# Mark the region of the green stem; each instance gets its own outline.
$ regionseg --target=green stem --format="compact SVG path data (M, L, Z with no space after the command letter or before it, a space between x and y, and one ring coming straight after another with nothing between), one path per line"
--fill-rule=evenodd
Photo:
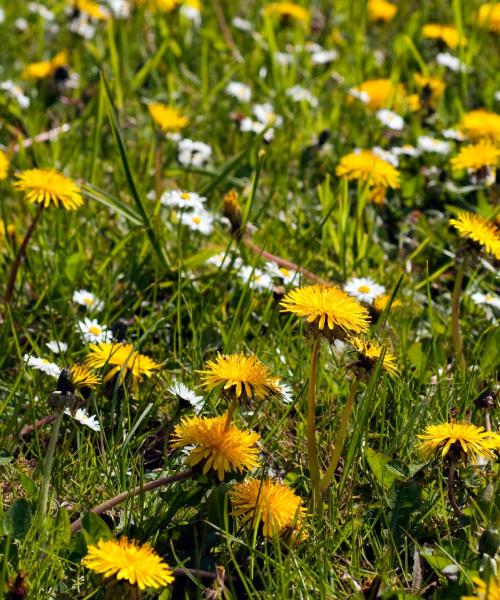
M456 273L452 299L452 332L454 344L454 348L456 359L462 371L466 371L466 364L463 352L463 347L460 326L460 301L465 267L463 262L456 268Z
M456 469L456 463L453 459L450 464L447 483L447 492L449 501L451 505L456 516L459 518L463 517L463 512L459 507L456 501L454 494L454 481Z
M49 494L49 489L54 458L57 441L60 428L64 414L64 408L61 408L56 417L52 430L48 448L44 462L43 471L43 477L42 486L40 491L38 513L38 521L42 524L45 517L47 509Z
M347 432L349 420L353 410L354 402L358 388L359 383L356 377L352 382L350 387L349 396L345 405L335 439L334 451L330 463L324 476L320 483L320 489L321 493L325 492L331 483L337 468L338 464L343 448Z
M316 391L318 370L319 354L321 340L321 336L317 333L311 348L310 361L310 367L308 389L307 428L308 454L308 460L313 496L313 502L319 514L321 505L320 484L320 473L316 440L315 416L316 408Z

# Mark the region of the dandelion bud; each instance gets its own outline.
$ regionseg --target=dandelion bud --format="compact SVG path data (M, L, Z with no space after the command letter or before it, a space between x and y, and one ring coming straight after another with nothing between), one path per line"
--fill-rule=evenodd
M231 233L236 236L241 234L242 218L242 212L238 200L238 195L235 190L231 190L224 196L223 203L223 214L229 221L231 225Z

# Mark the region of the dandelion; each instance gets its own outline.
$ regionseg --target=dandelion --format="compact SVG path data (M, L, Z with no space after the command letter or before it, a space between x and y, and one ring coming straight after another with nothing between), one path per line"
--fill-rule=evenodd
M397 6L385 0L368 0L367 6L368 16L370 20L375 21L381 21L388 22L392 20L395 16L397 12Z
M404 86L400 84L395 84L389 79L375 79L373 80L367 80L351 90L351 95L357 94L366 99L366 103L369 108L373 110L378 110L384 108L391 108L401 104L404 98L405 92Z
M427 39L440 40L444 42L449 48L454 49L460 44L462 45L466 43L466 39L464 36L460 37L459 31L454 27L449 25L435 24L427 24L422 29L422 36Z
M3 180L7 178L10 164L9 160L6 154L1 149L0 151L0 180Z
M189 119L181 114L179 110L174 107L169 106L159 103L153 102L148 105L148 109L152 118L164 132L177 131L186 127L189 123Z
M458 232L460 237L472 241L494 257L500 260L500 231L498 227L494 222L486 220L478 215L472 213L462 212L456 217L448 221Z
M62 67L68 64L68 54L65 50L58 53L53 59L49 60L36 62L26 65L21 76L25 79L43 79L51 76L56 72L58 68Z
M476 426L469 423L453 422L427 426L423 433L416 436L423 441L418 444L418 449L425 457L430 457L435 453L439 453L442 460L451 455L452 459L475 464L478 456L490 460L494 460L494 453L492 449L495 439L498 435L484 430L483 426Z
M350 295L363 302L372 303L376 297L381 295L385 292L385 288L382 285L378 284L369 278L351 278L344 286L344 290Z
M500 142L500 114L495 113L482 108L468 112L464 115L458 127L462 131L469 137L474 140L483 138L487 138L496 143Z
M159 364L148 356L141 354L134 350L132 344L108 343L103 343L97 344L89 344L89 353L86 360L88 366L95 369L99 369L109 365L113 368L108 372L103 381L107 383L113 376L121 371L124 377L130 371L133 380L139 380L144 377L149 378L160 368Z
M234 398L244 401L257 399L262 400L270 396L280 396L280 390L277 384L277 380L271 373L267 366L260 362L256 356L247 356L242 353L227 355L223 355L219 353L215 359L206 363L204 371L200 371L202 379L202 385L209 391L221 386L224 392Z
M242 517L242 523L250 522L254 528L262 522L262 532L265 537L271 538L279 535L290 529L300 529L306 511L302 504L301 498L294 493L287 485L267 479L263 480L253 479L233 485L230 492L230 497L233 508L232 516Z
M99 299L92 293L86 290L81 289L74 292L73 294L72 301L85 307L89 310L93 310L100 311L104 306L104 302Z
M263 14L268 17L273 17L288 18L297 22L308 23L310 16L309 11L301 6L291 2L276 2L266 5L262 10Z
M84 320L77 323L76 328L77 332L79 332L85 342L99 343L104 342L110 342L112 339L112 333L106 326L100 325L96 319L85 318Z
M373 301L373 308L375 312L379 315L384 311L389 302L392 297L388 294L383 294L376 297ZM395 298L391 305L391 309L393 309L401 306L401 302Z
M486 28L492 32L496 33L500 33L500 3L483 3L479 8L477 16L477 20L479 25Z
M358 359L357 366L371 373L383 354L383 358L381 368L391 376L397 375L398 369L395 363L395 356L390 352L373 340L368 341L356 336L351 336L346 339L355 349L358 355Z
M367 310L359 302L337 287L319 284L298 288L289 292L281 302L282 312L291 312L305 318L307 322L316 325L320 332L326 327L334 332L337 338L341 332L365 332L368 328L369 320Z
M69 381L74 389L78 389L87 388L92 389L98 386L100 382L99 377L86 365L72 365L69 369Z
M341 160L336 169L337 176L350 180L354 180L358 179L370 183L370 186L396 189L400 187L400 175L397 169L392 165L378 156L373 151L367 150L363 150L359 152L353 152L341 158Z
M135 585L141 590L148 588L161 588L171 583L174 579L172 570L154 551L148 544L140 545L133 541L129 541L125 536L118 540L100 540L94 545L89 545L87 554L82 560L82 565L89 569L106 577L114 577L118 580L128 581L131 585Z
M186 460L187 465L194 466L203 463L203 473L205 474L212 470L216 471L221 482L223 480L226 472L238 472L242 473L246 470L253 470L259 466L259 451L256 444L260 439L259 434L251 431L238 429L230 420L230 416L227 412L220 416L212 418L195 416L182 419L180 424L176 426L172 435L174 448L180 448L190 445L195 446L190 452Z
M495 146L492 142L487 139L483 139L477 143L461 148L460 153L451 159L451 163L453 171L459 171L463 169L469 169L476 172L489 167L496 167L500 161L500 149Z
M38 203L42 205L46 208L53 204L58 208L60 204L65 210L74 210L83 204L83 200L79 188L73 181L57 171L53 169L30 169L16 174L18 181L14 183L14 188L25 193L25 198L32 203Z
M109 14L101 5L96 2L92 0L68 0L68 3L73 5L77 10L87 15L93 19L98 20L105 20L109 18Z
M445 89L445 84L443 80L439 78L435 77L426 76L416 73L414 76L414 80L417 86L421 89L424 94L426 93L429 94L431 100L439 100L443 96Z

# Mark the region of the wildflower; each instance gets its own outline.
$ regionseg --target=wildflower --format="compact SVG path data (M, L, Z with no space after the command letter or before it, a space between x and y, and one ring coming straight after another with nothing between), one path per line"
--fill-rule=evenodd
M108 4L110 8L111 12L115 18L125 19L129 17L131 9L131 5L129 0L107 0Z
M376 79L374 80L367 80L351 90L351 95L357 94L361 94L363 98L367 97L366 105L371 109L374 110L385 108L391 108L401 103L404 98L405 90L401 84L395 84L389 79Z
M256 443L260 440L260 436L255 432L238 429L230 420L227 412L220 416L212 418L208 418L196 416L183 418L180 424L176 426L172 435L174 439L172 446L177 449L191 444L195 446L191 451L186 460L187 465L194 466L203 463L203 474L207 474L211 469L217 472L219 480L223 480L226 472L252 470L259 466L259 453Z
M20 87L16 85L10 80L6 80L0 84L0 89L8 93L12 98L16 100L21 108L28 108L30 104L30 98L26 95L25 95Z
M373 152L369 150L362 150L358 152L353 152L341 158L341 160L336 169L337 176L350 180L359 179L366 182L369 182L372 186L396 189L400 187L400 175L397 169L392 165L379 157Z
M381 109L377 111L376 116L381 123L389 128L393 130L400 131L404 128L404 120L401 116L394 112L390 110L386 109Z
M101 5L96 2L92 0L68 0L69 4L73 5L78 11L84 13L93 19L98 20L105 20L109 18L109 14Z
M99 433L101 430L100 424L95 415L89 415L85 409L80 408L76 410L73 415L69 408L66 408L64 412L69 416L77 421L81 424L86 426Z
M464 134L460 131L456 129L446 129L441 131L441 133L443 137L447 139L451 139L457 141L463 141L465 138Z
M184 0L179 12L186 18L192 22L195 27L199 27L201 24L201 4L199 0Z
M86 365L78 365L74 364L68 369L69 373L68 378L71 385L74 389L78 389L87 388L92 389L98 386L100 382L99 377Z
M52 76L58 68L65 66L68 62L68 53L65 51L61 51L51 60L41 61L28 64L23 70L22 77L26 79L43 79Z
M442 96L444 92L445 88L445 84L443 80L436 77L424 76L420 74L416 73L414 76L414 80L417 86L425 93L429 94L431 100L439 100Z
M478 24L488 29L492 32L496 33L500 33L500 3L485 3L480 5L477 16Z
M263 290L271 290L273 286L272 278L267 273L260 269L245 265L240 267L237 273L238 277L252 289Z
M489 167L496 167L500 161L500 150L487 139L483 139L476 144L466 146L461 149L459 154L451 159L451 163L453 171L459 171L463 169L469 169L473 171L477 171Z
M108 381L116 374L122 371L124 377L129 370L134 380L151 377L160 366L156 361L145 355L141 354L134 350L132 344L110 343L103 342L99 344L89 344L89 353L86 360L87 365L92 368L99 369L108 365L112 367L105 377L104 382Z
M262 400L269 396L280 396L280 391L277 385L277 379L273 377L267 366L260 362L256 356L246 356L242 353L229 355L223 355L219 353L215 360L206 362L205 370L201 371L202 385L209 391L217 387L222 386L225 393L244 402L250 399L257 399Z
M1 149L0 151L0 180L3 180L7 178L10 163L8 158L6 154Z
M368 329L369 320L367 310L360 304L339 288L322 284L317 284L309 286L298 288L289 292L281 302L282 312L291 312L305 318L307 322L315 325L321 332L326 327L335 333L346 332L362 332Z
M257 527L262 521L262 532L265 537L271 538L281 534L290 528L295 529L300 527L306 512L301 500L287 485L267 479L263 480L254 479L249 480L233 485L230 494L233 510L232 515L242 518L243 523L251 522L252 526Z
M180 217L181 224L188 226L191 230L200 232L204 235L210 235L213 230L213 223L214 217L202 207L201 208L197 208L191 212L183 212Z
M233 81L228 84L225 89L226 93L242 102L249 102L251 98L252 93L250 87L240 82Z
M491 306L500 311L500 296L489 293L476 292L470 296L474 303L478 305L484 305Z
M390 300L391 296L388 294L383 294L376 297L373 301L373 308L377 314L381 314L385 309ZM395 298L391 305L391 309L397 308L397 307L401 306L401 302Z
M483 138L487 138L496 143L500 142L500 114L495 113L482 108L468 112L464 115L459 125L459 129L465 133L469 137L475 140Z
M196 414L200 413L204 405L204 401L203 397L197 395L196 393L181 382L173 382L168 388L168 390L171 394L188 403L192 406Z
M223 201L223 214L225 218L227 218L231 226L231 232L233 235L237 235L241 233L242 219L242 211L238 201L238 195L235 190L231 190L225 194Z
M238 16L237 16L232 19L232 25L236 28L242 31L249 33L253 31L253 27L251 22Z
M301 6L291 2L276 2L266 5L262 10L263 14L268 17L273 17L275 16L283 18L288 18L299 22L308 23L310 16L309 11Z
M391 150L387 151L378 146L374 146L371 150L375 155L389 163L394 167L398 167L399 163L399 159Z
M372 303L374 299L384 293L385 289L382 285L378 284L369 278L351 278L344 286L344 291L357 299L368 303Z
M164 132L177 131L186 127L189 123L189 119L181 114L177 108L154 102L149 104L148 105L148 109L152 118Z
M212 150L211 147L204 143L199 141L196 141L186 138L179 141L178 148L178 154L177 159L181 165L186 166L199 167L203 166L207 162L208 162L212 154Z
M375 21L381 21L388 22L392 20L395 16L397 12L397 6L385 0L368 0L367 6L368 16L370 20Z
M291 98L295 102L305 102L309 103L313 107L318 107L318 99L307 89L298 85L293 86L293 87L286 90L286 95Z
M50 341L45 344L49 349L52 353L58 354L61 352L66 352L68 347L67 343L55 341Z
M427 39L442 40L448 47L452 49L456 48L459 44L462 45L466 43L466 37L460 37L459 31L454 27L449 25L433 24L427 24L422 29L422 36Z
M495 223L484 219L478 215L472 213L462 212L456 217L448 221L458 232L460 237L470 240L480 246L488 253L492 254L495 258L500 259L500 231Z
M448 154L451 150L451 144L445 141L430 137L430 136L423 135L418 137L417 144L418 148L424 152L436 153L441 155Z
M395 356L390 352L373 340L368 341L356 336L351 336L346 339L355 349L358 355L358 361L356 365L369 372L375 367L385 350L381 368L392 376L397 375L398 371L395 361Z
M94 545L89 545L87 554L82 560L83 566L106 577L114 577L118 580L125 580L143 590L147 588L159 588L170 584L174 579L172 570L154 551L148 544L139 545L135 542L129 541L125 536L118 540L100 540Z
M406 145L391 148L391 153L396 156L405 155L405 156L416 157L420 155L420 151L418 149L411 145L406 144Z
M484 430L484 428L467 423L443 423L426 427L423 434L416 436L420 439L425 440L419 443L418 448L424 456L430 457L435 452L440 451L442 460L451 454L454 459L460 459L466 462L477 463L477 457L482 457L488 460L494 460L494 454L491 448L496 435Z
M53 169L32 169L23 171L16 175L18 181L14 183L14 187L19 190L25 192L25 197L29 202L42 204L45 208L49 207L52 202L57 208L61 204L64 209L69 210L73 210L82 205L83 201L79 188L73 181L62 174Z
M212 265L219 269L230 265L235 269L239 269L242 265L242 261L239 257L235 257L231 254L227 252L223 251L212 256L206 260L206 264Z
M338 53L335 49L325 50L320 50L316 51L311 54L311 61L313 65L322 65L330 63L334 61L338 58Z
M73 293L72 301L77 303L85 307L90 310L101 310L104 306L104 302L97 298L95 295L88 291L81 289L83 290L78 290Z
M22 357L27 366L40 371L48 375L57 379L59 377L61 370L56 364L44 359L26 354Z
M275 262L268 261L266 264L266 270L267 274L271 276L279 279L286 285L290 284L298 277L298 273L283 266L278 266Z
M161 204L167 207L183 209L190 208L197 210L203 208L206 198L199 195L193 192L183 192L176 190L170 190L163 193L160 199Z
M291 404L293 401L293 390L291 386L285 383L283 383L279 381L277 381L277 385L280 391L282 401L286 404Z
M84 320L77 323L76 329L81 335L85 342L99 343L102 342L110 342L112 338L112 332L105 326L100 325L96 319L90 319L86 317Z
M437 53L436 60L437 64L441 66L445 67L454 72L467 72L470 68L457 57L447 52Z

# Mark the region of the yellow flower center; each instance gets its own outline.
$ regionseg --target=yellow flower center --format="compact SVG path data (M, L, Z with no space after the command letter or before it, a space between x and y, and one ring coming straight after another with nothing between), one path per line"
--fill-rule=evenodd
M200 224L201 222L201 218L197 216L196 216L192 218L192 221L197 224Z
M370 291L370 287L366 285L362 285L358 287L358 291L361 293L369 293Z
M280 271L285 277L289 277L291 274L291 273L288 269L284 267L280 267Z
M89 306L93 303L93 299L89 297L87 297L83 299L83 302L88 306Z
M101 334L101 328L97 326L91 326L88 331L92 334L97 336Z
M189 200L190 198L190 194L186 192L184 192L180 194L180 197L184 200Z

